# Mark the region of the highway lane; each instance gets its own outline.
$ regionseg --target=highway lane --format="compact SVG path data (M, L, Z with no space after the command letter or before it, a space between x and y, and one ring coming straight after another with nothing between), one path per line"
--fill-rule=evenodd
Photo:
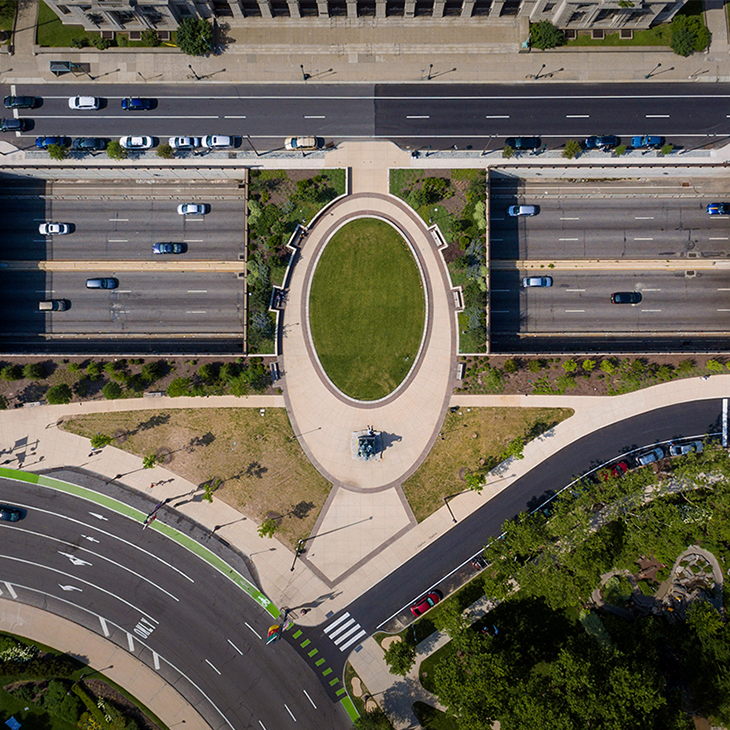
M343 729L349 727L341 707L333 705L317 677L285 642L266 648L264 638L272 617L219 572L152 528L142 532L140 523L80 499L24 483L0 480L2 500L28 508L27 518L13 526L2 522L2 581L13 586L18 598L75 620L100 635L111 634L109 638L144 661L188 697L215 730L247 728L309 728L313 730ZM195 533L195 537L225 555L234 567L242 562L239 557L190 524L181 525L178 513L161 512L160 519ZM146 511L154 504L136 496L131 499Z
M684 258L690 251L699 256L726 257L730 254L730 217L707 215L706 204L723 198L721 194L699 196L695 198L659 198L651 196L651 186L647 187L646 194L640 197L608 198L603 196L575 198L537 196L526 190L525 195L492 197L490 221L490 255L492 259L517 259L550 260L558 257L562 260L575 259L651 259ZM511 218L506 213L506 207L519 203L539 205L539 215L529 218Z
M727 272L697 271L695 276L686 276L684 272L643 271L638 264L636 270L571 271L556 269L524 272L491 270L490 325L495 332L550 333L567 337L584 333L606 333L643 334L688 332L697 333L727 332L730 328L730 281ZM640 291L643 300L637 305L615 305L610 302L611 294L618 291ZM523 275L550 275L553 279L553 287L523 289L520 283Z
M69 93L95 95L107 99L106 107L96 112L72 112L67 105L67 96L59 96L59 86L17 85L16 94L48 95L42 106L19 115L34 121L33 129L23 136L30 138L38 134L95 135L149 134L162 137L178 134L238 134L272 142L267 149L279 149L288 134L318 134L336 142L348 138L388 138L404 145L461 146L483 147L488 142L495 148L509 135L541 135L551 147L567 138L601 134L633 135L651 133L670 137L676 145L714 135L720 138L730 135L730 122L725 113L730 85L717 83L711 89L693 84L667 84L659 82L630 85L525 84L514 87L499 85L325 85L236 85L206 86L203 96L196 85L96 85L88 82L68 86ZM145 95L159 100L156 109L146 113L122 112L119 100L129 94Z
M405 624L411 620L407 606L453 570L481 550L483 546L500 534L502 524L526 509L531 501L549 492L559 490L578 476L635 448L671 439L717 432L721 429L722 402L718 398L681 404L648 412L595 431L561 450L519 479L472 514L463 518L454 507L458 523L448 532L395 570L318 628L316 639L327 647L327 657L333 662L339 657L343 666L349 651L340 652L328 635L333 630L327 629L348 614L370 635L392 616L397 615Z

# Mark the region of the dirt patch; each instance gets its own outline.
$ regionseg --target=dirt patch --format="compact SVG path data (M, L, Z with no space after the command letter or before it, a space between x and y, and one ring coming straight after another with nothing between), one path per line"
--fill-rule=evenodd
M199 486L195 499L202 499L204 484L221 482L214 490L216 497L260 523L270 514L279 514L277 537L290 545L309 534L332 487L309 462L294 436L285 409L266 409L263 417L257 409L231 409L157 410L82 416L63 422L62 429L89 438L99 432L109 434L122 430L127 435L123 443L117 442L111 444L140 457L162 452L171 455L163 464L173 472Z
M484 463L489 463L498 457L509 443L517 437L524 437L542 424L546 426L558 423L574 413L569 409L507 408L462 408L447 415L438 438L424 463L403 485L405 494L418 521L423 520L443 505L443 498L463 492L465 485L460 478L469 472L478 472Z

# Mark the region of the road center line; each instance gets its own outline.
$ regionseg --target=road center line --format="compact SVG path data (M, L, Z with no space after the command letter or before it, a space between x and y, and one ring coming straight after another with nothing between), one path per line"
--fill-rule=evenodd
M730 309L718 309L715 311L722 312L730 312Z
M576 221L581 219L578 217L560 217L559 220L570 221Z
M728 237L709 237L709 239L707 240L713 241L728 240Z
M659 292L663 290L659 288L658 288L646 288L642 290L645 292Z
M205 659L205 662L208 663L211 668L220 676L221 676L221 672L207 659Z
M660 312L663 310L659 309L642 309L641 311L645 313L653 313Z
M564 291L569 292L582 292L587 290L585 289L567 289Z
M245 119L248 117L244 115L225 115L224 118L227 119Z
M730 288L717 288L717 291L730 291Z
M111 222L128 222L129 220L130 219L125 219L116 218L112 219L108 219L110 223Z
M586 311L583 309L575 309L571 310L565 310L565 313L583 313Z
M327 115L304 115L305 120L306 119L325 119Z
M128 242L128 239L108 239L108 243L124 243Z
M510 119L509 115L486 115L485 118L488 119Z
M284 706L294 721L294 722L298 722L296 718L289 708L285 702L284 705Z
M652 241L654 240L653 237L645 237L643 238L635 238L632 240L637 241Z
M668 114L649 114L645 115L645 118L668 118L671 116Z
M229 639L227 639L228 643L241 655L244 653Z
M262 638L260 634L249 624L246 621L245 624L260 640Z
M430 115L407 115L406 118L409 119L430 119Z
M566 118L588 118L591 116L587 114L582 114L584 115L566 115Z
M315 709L317 709L317 707L309 695L306 690L303 690L304 693L307 698Z
M190 294L195 293L200 293L204 294L208 293L207 290L189 290L186 292Z
M207 312L207 310L186 310L186 314L206 314Z
M654 220L654 216L635 216L635 220Z
M579 240L579 238L559 238L558 240L562 242L574 242Z

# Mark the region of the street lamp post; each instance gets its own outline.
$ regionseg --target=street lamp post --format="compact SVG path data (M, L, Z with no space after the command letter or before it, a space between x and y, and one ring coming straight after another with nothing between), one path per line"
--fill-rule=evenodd
M429 70L427 76L427 80L431 80L432 79L432 75L433 63L429 64Z
M195 71L192 67L191 64L188 64L188 67L195 79L197 81L201 80L201 78Z
M449 504L448 503L448 499L447 497L443 497L444 504L445 504L451 516L454 523L457 523L457 520L454 515Z
M546 65L547 64L543 63L540 70L539 70L537 74L535 74L534 79L537 80L539 79L542 72L546 66Z
M654 73L657 69L661 67L661 63L657 63L657 65L647 74L643 77L646 79L650 78Z
M302 75L302 80L306 82L311 76L310 74L306 73L305 72L303 64L300 64L300 68Z

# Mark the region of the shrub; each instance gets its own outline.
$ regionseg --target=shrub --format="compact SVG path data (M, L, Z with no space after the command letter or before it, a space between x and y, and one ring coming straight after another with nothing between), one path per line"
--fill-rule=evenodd
M71 46L75 48L83 48L89 46L89 39L85 36L80 37L76 37L71 40Z
M240 367L237 363L233 362L224 362L220 368L219 375L220 379L226 382L230 382L232 380L238 375L240 371Z
M45 149L48 153L50 158L56 160L64 160L67 156L67 152L66 148L58 144L51 144Z
M215 364L209 363L205 363L199 368L197 372L197 376L204 382L210 384L214 383L217 379L217 369Z
M16 365L10 365L3 367L0 371L0 378L7 381L15 381L20 380L23 376L23 372L19 365L15 364Z
M582 363L581 368L587 373L592 373L596 366L596 361L592 359L585 359Z
M27 363L23 368L23 378L31 380L38 380L46 378L45 366L40 362L35 362L33 363Z
M146 381L150 383L154 382L162 377L163 373L162 367L158 361L151 361L144 364L141 369L142 378Z
M694 360L690 359L686 359L677 364L676 372L681 376L687 376L693 373L695 368L695 364Z
M541 21L530 26L530 46L543 50L559 46L565 44L565 37L562 31L548 21Z
M90 442L92 449L100 449L112 443L113 440L111 436L102 433L98 433L90 438Z
M173 148L167 143L163 143L158 146L156 150L156 155L163 159L171 159L175 157L175 152Z
M670 143L668 143L661 147L659 151L659 155L664 156L668 155L669 154L674 150L674 146Z
M66 384L60 384L50 387L46 394L46 399L49 404L66 404L70 402L73 394L71 388Z
M78 373L81 369L81 367L79 363L75 362L70 362L67 367L67 370L72 373Z
M515 153L514 149L510 146L509 145L505 145L502 151L503 157L507 159L511 158L514 154Z
M128 158L128 153L126 149L122 147L118 140L111 140L107 146L106 150L107 154L110 159L120 160Z
M571 359L565 361L561 364L566 373L572 373L576 371L578 367L577 362L571 358Z
M117 46L120 47L128 47L129 43L129 39L127 35L121 34L117 34L116 38Z
M508 358L503 365L503 371L508 374L515 373L518 369L518 365L517 361L513 358Z
M601 362L600 367L606 374L610 375L614 375L617 370L617 366L615 362L611 359L606 359Z
M622 144L614 148L613 152L615 156L619 157L625 154L627 150L627 146Z
M90 40L92 45L99 50L104 50L108 49L111 45L111 40L100 36L92 36Z
M102 389L102 392L105 398L110 400L114 399L118 399L122 397L122 389L120 385L116 382L112 381L104 385Z
M94 361L90 361L85 370L87 377L91 380L97 380L101 378L102 373L102 369L101 364Z
M151 47L158 47L161 45L161 41L154 29L149 28L143 31L141 35L141 41L144 46Z
M543 367L542 359L533 359L528 362L528 370L532 373L537 373L541 371Z
M200 18L186 17L181 19L177 31L177 45L183 53L193 56L199 56L203 55L211 50L212 44L213 30L211 25L207 20Z
M713 372L724 372L725 366L717 360L713 359L709 359L706 363L706 370Z
M169 385L166 392L169 397L176 397L187 396L191 395L191 383L189 378L177 377Z
M580 143L576 140L570 139L566 141L562 156L568 159L573 159L578 156L579 156L581 152L581 148Z

